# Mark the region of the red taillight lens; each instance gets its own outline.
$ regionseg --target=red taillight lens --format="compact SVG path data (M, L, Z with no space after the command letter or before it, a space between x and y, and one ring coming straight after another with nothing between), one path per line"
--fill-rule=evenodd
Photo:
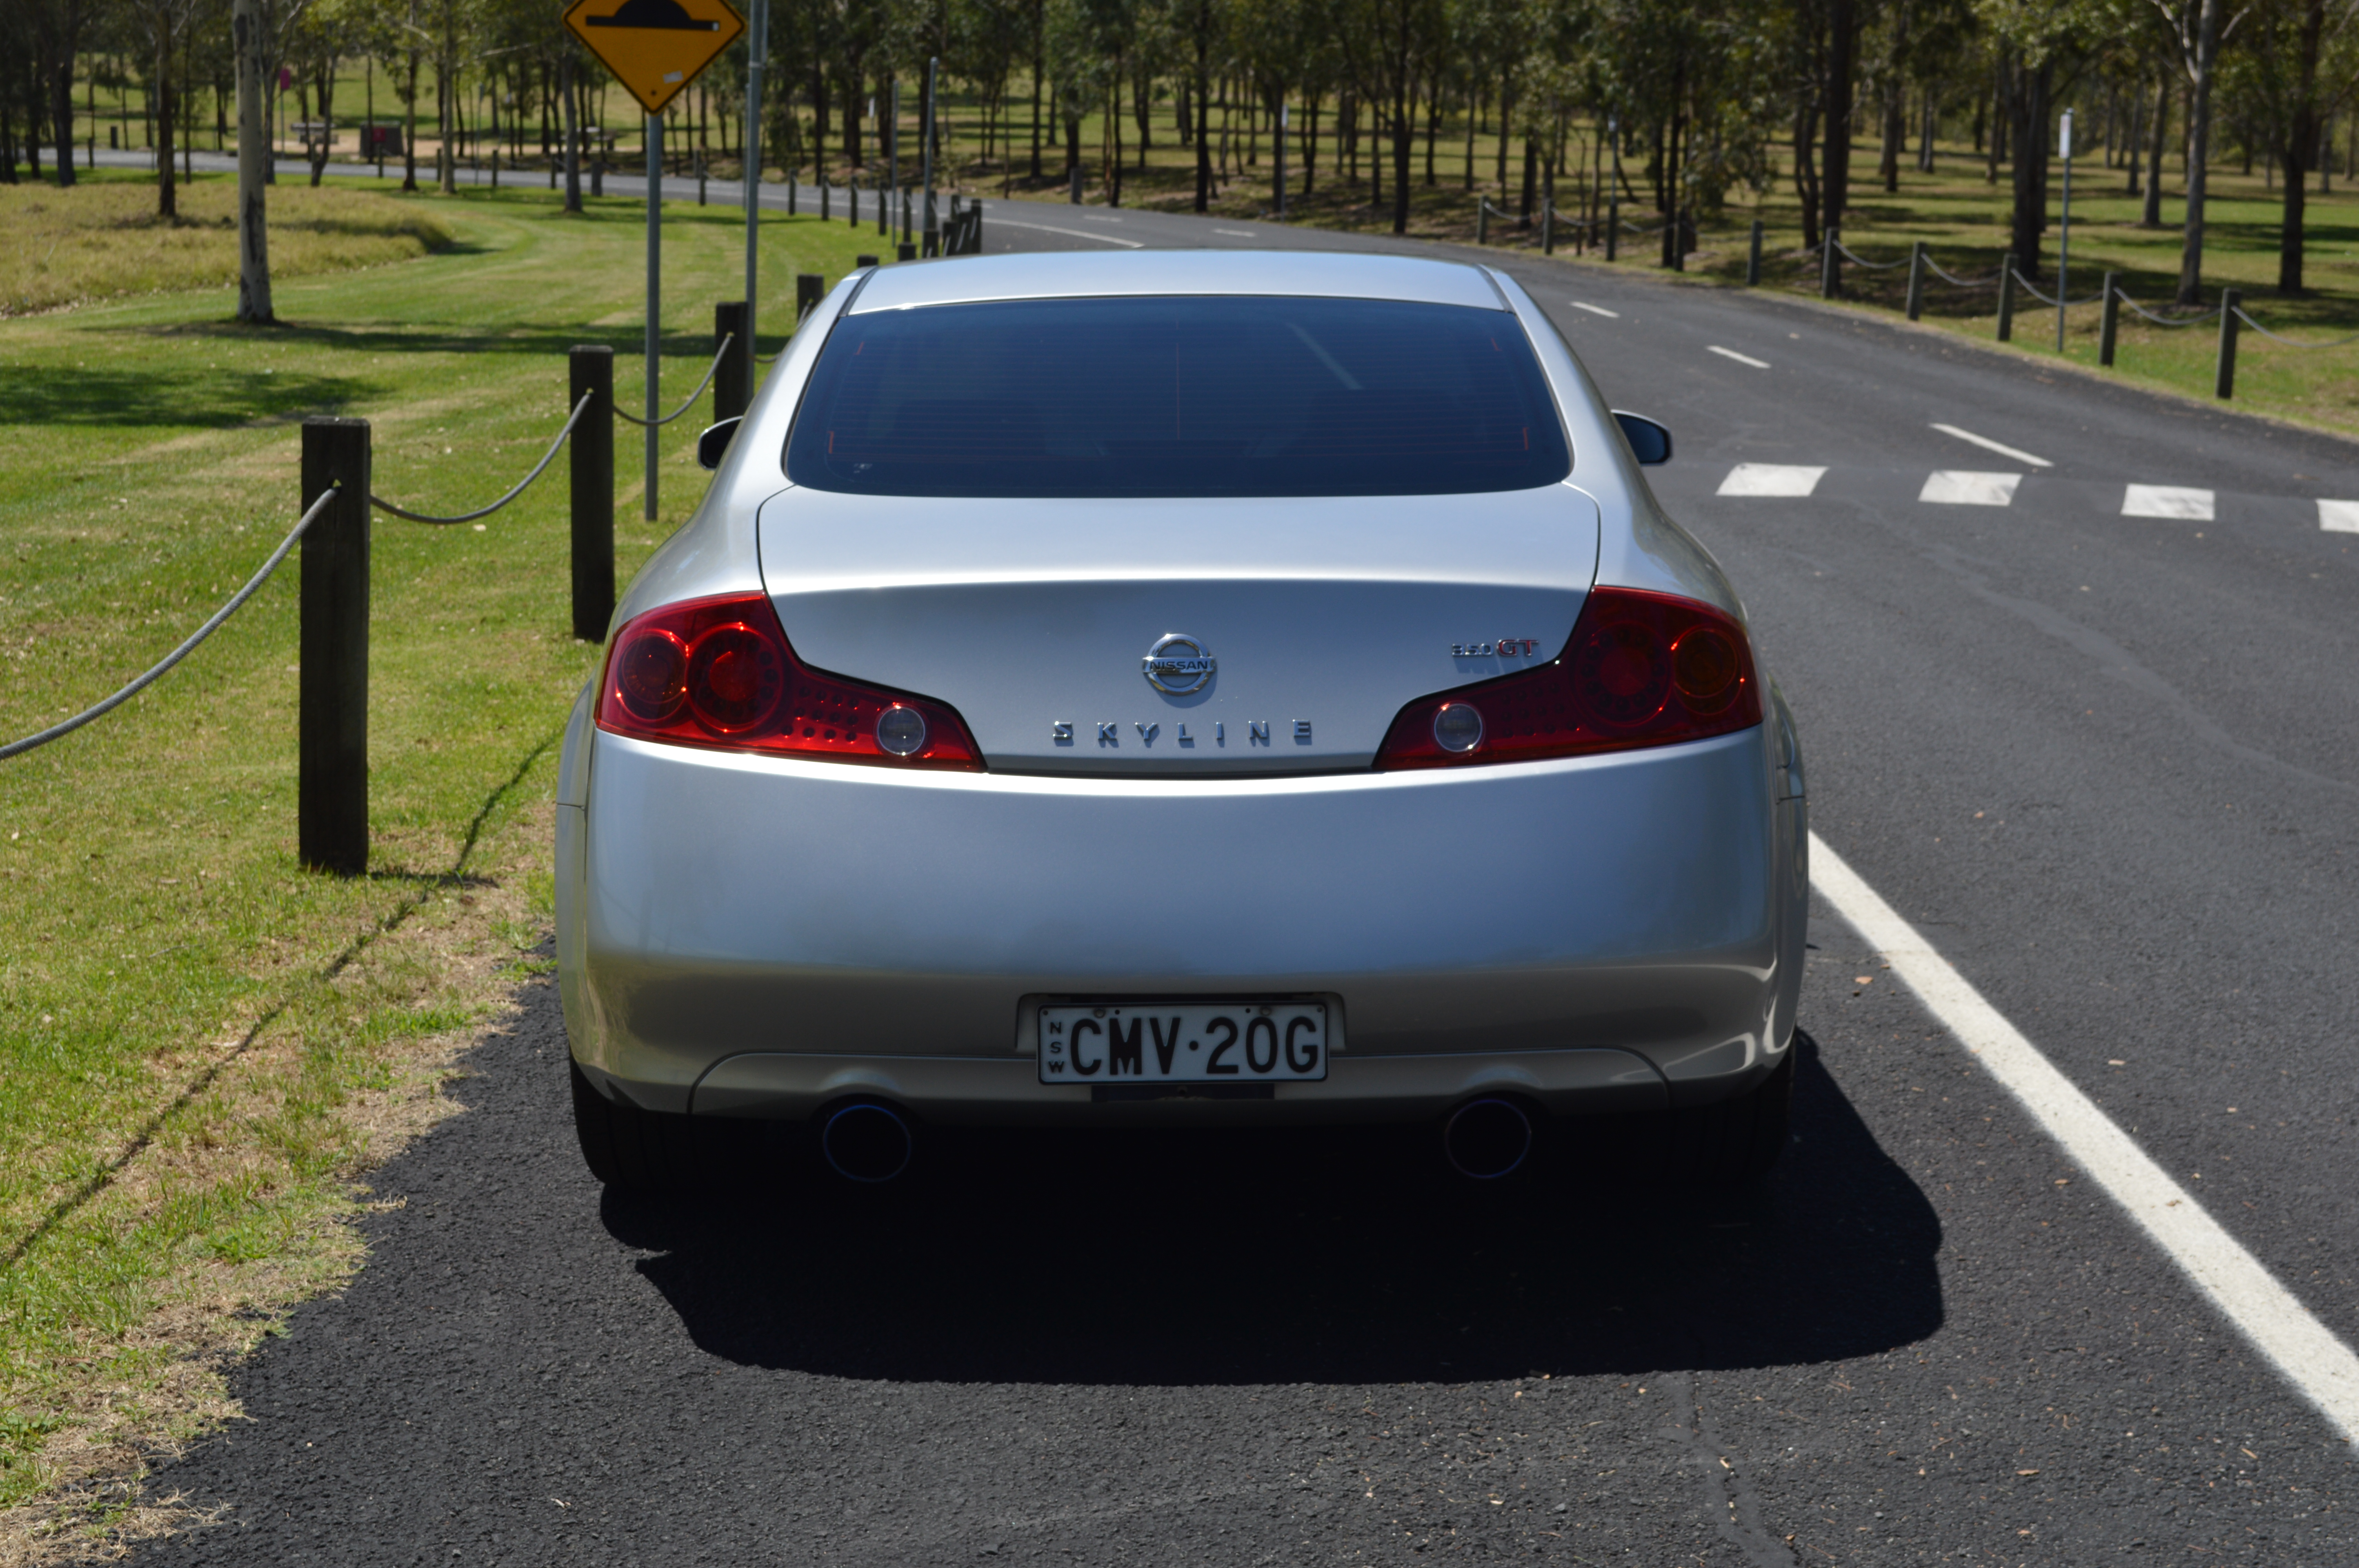
M1526 761L1676 743L1743 730L1761 722L1762 711L1747 640L1741 625L1716 608L1683 598L1629 589L1596 588L1590 593L1563 653L1544 667L1413 701L1397 715L1375 760L1380 770Z
M613 643L600 698L596 723L610 733L715 749L908 766L980 770L982 757L961 718L945 705L855 684L811 671L797 659L766 598L754 593L687 601L649 611L626 623Z

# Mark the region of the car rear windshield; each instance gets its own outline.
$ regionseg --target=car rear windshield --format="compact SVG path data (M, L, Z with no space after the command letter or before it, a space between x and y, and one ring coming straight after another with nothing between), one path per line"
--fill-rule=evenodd
M798 485L832 492L926 497L1215 497L1465 493L1538 487L1566 478L1571 460L1552 399L1519 321L1506 311L1419 303L1324 298L1217 297L1062 299L958 304L853 315L837 322L819 361L788 446L788 475Z

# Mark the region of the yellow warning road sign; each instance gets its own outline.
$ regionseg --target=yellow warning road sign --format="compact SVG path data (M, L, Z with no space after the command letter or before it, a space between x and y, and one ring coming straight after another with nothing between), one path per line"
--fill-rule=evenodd
M659 114L677 94L745 31L745 23L723 0L574 0L563 16L564 23L608 68L650 114Z

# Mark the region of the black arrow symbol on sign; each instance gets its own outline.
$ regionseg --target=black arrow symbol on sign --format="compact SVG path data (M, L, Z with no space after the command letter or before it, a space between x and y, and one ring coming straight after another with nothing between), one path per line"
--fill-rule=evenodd
M585 25L649 30L719 31L718 20L701 20L691 16L677 0L625 0L616 12L609 16L585 17Z

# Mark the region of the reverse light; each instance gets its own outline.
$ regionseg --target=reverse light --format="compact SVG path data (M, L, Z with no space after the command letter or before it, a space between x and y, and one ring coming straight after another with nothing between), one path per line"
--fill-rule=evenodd
M1678 743L1747 729L1763 719L1758 688L1745 630L1716 607L1686 598L1631 589L1593 588L1563 651L1548 665L1412 701L1397 715L1375 760L1377 769L1398 769L1518 762Z
M709 598L664 606L633 618L614 638L603 683L595 722L610 733L703 748L887 765L981 770L982 757L961 718L947 706L814 672L797 658L766 597L757 593Z

